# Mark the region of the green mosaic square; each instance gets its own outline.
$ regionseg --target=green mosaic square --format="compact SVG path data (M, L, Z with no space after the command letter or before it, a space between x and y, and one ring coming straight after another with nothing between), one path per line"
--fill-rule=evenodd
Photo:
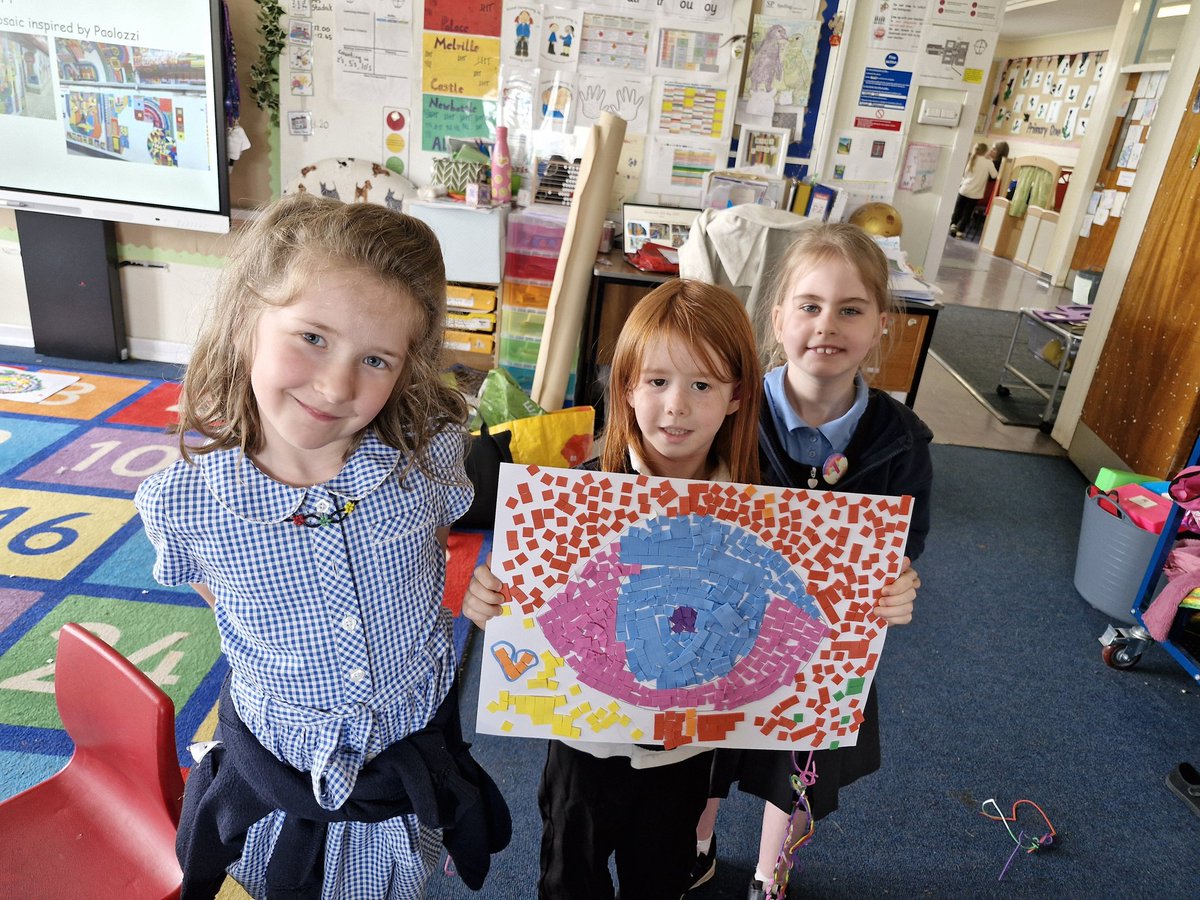
M848 679L845 686L845 693L848 695L854 695L859 694L863 691L865 684L865 678L860 676Z

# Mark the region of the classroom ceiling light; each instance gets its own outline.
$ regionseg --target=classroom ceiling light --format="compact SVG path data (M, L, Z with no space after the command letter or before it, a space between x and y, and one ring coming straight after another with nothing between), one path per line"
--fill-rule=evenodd
M1005 5L1005 11L1010 12L1038 6L1050 3L1057 2L1057 0L1009 0Z
M1189 14L1191 7L1191 3L1180 3L1176 4L1160 7L1156 15L1157 18L1165 18L1170 17L1185 16Z

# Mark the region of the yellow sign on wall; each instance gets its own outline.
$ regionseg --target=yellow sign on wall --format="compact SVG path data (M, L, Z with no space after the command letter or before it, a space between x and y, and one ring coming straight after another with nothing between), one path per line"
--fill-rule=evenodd
M495 98L498 92L500 57L500 43L499 38L425 31L423 35L422 85L425 93L477 98Z

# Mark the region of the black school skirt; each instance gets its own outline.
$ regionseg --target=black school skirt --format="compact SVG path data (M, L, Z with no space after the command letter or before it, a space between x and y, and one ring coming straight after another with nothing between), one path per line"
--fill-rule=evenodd
M837 809L839 789L880 768L880 745L876 691L873 683L864 706L864 720L859 729L857 743L853 746L817 751L812 754L817 780L806 791L806 798L814 819L819 819ZM710 796L725 798L735 782L741 791L754 795L790 814L796 798L789 778L794 772L792 751L725 749L715 751L710 786ZM808 760L808 750L794 753L796 766L803 768Z

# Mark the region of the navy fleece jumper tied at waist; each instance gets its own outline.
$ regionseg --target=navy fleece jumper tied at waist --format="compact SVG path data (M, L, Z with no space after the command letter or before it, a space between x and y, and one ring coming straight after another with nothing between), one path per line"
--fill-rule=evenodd
M338 821L378 822L414 812L424 826L443 829L443 841L464 883L473 890L481 888L490 867L490 856L507 846L511 837L511 820L505 801L490 776L475 762L462 738L456 684L450 691L429 724L386 749L363 767L348 801L337 810L322 809L313 794L311 776L280 761L261 744L239 719L230 696L228 676L220 694L218 744L190 771L177 840L177 852L184 874L182 900L214 897L223 882L227 866L240 858L248 827L276 809L287 813L268 865L267 890L270 898L319 898L321 894L327 824Z

